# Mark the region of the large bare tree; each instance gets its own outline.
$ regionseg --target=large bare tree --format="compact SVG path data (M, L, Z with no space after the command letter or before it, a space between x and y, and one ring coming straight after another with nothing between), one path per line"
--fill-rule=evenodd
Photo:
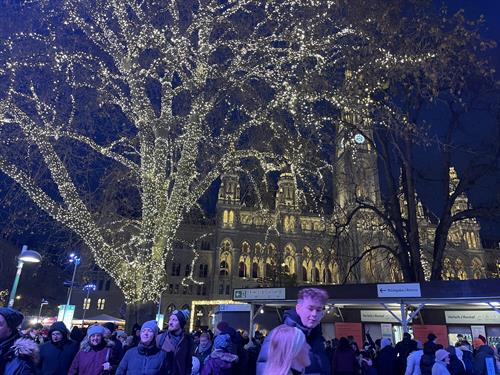
M2 44L2 94L0 100L0 169L20 186L33 201L53 218L80 236L100 267L111 275L129 303L155 302L166 284L166 264L172 256L172 245L183 217L195 208L200 197L225 170L244 169L246 163L260 166L265 175L286 165L297 177L315 173L310 159L304 161L302 151L331 115L318 113L315 106L321 100L336 101L336 87L329 78L341 60L333 48L354 30L336 26L329 2L301 1L138 1L62 0L58 2L42 2L19 10L16 17L44 15L30 26L11 34ZM113 198L135 202L137 209L125 213L120 202L109 202L110 195L99 192L97 180L124 192ZM91 186L98 191L85 190Z

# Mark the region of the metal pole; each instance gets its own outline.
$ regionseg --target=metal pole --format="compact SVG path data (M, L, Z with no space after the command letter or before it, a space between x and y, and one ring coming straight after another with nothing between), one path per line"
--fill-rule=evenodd
M400 304L401 316L401 320L403 331L403 332L407 333L408 331L408 321L406 315L406 309L403 301L402 299Z
M159 316L161 313L161 309L162 297L162 293L161 291L159 298L158 306L157 315ZM194 315L194 310L193 313Z
M249 334L250 338L253 338L254 336L254 322L253 324L254 316L254 305L252 302L250 305L250 316L249 314L250 321Z
M68 295L67 303L66 304L63 311L62 320L64 322L66 312L67 308L70 303L72 293L72 289L73 287L76 274L76 271L78 263L75 258L74 263L74 269L72 277L72 279L69 292Z
M90 290L90 288L87 288L87 292L86 299L84 302L84 306L82 318L81 328L85 327L84 326L84 321L87 309L86 304L89 298Z
M18 285L19 283L20 277L24 263L20 260L18 260L17 270L16 275L14 279L13 285L11 289L8 305L8 307L12 308L14 304L15 299ZM23 250L26 247L27 250L27 246L23 246Z

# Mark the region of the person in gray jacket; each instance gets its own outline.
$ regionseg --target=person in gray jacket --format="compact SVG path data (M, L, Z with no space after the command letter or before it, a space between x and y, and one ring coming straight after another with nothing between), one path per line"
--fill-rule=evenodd
M156 346L156 337L158 333L158 327L156 321L152 320L144 323L141 328L140 335L140 342L137 347L132 348L126 352L116 372L116 375L160 375L166 373L166 353Z
M305 374L316 375L331 375L330 362L327 355L321 328L321 320L324 315L324 309L328 299L328 295L325 290L317 288L306 288L299 291L297 303L295 309L284 312L284 324L300 329L304 334L307 342L311 348L310 353L310 365L305 368ZM266 338L262 346L257 362L257 375L262 375L267 361L271 337L271 332Z

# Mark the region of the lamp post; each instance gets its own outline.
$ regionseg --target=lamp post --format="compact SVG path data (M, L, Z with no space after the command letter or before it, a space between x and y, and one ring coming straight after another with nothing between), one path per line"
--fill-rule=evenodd
M72 278L70 288L68 293L68 297L66 305L64 307L62 318L61 320L64 321L67 309L70 303L71 299L72 291L76 274L77 266L80 264L81 258L76 255L75 253L71 253L69 258L69 262L73 264L74 266Z
M86 304L89 298L90 292L96 290L96 285L92 283L88 283L90 284L86 284L83 288L83 290L87 292L86 297L86 298L84 301L82 320L81 326L83 329L84 325L84 321L86 313L86 312L88 309Z
M42 309L44 305L48 305L48 301L47 301L43 298L42 298L39 311L37 319L37 323L39 323L41 318Z
M24 263L37 263L41 262L42 257L39 253L33 250L29 250L27 245L23 245L21 252L17 259L18 259L17 270L16 274L10 294L8 305L8 307L13 307L16 296L17 289L19 282L22 270Z

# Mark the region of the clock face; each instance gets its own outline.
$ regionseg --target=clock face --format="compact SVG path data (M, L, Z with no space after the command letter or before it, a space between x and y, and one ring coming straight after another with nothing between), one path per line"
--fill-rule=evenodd
M365 138L362 134L358 133L359 134L355 134L354 139L355 142L359 144L361 144L365 142Z

